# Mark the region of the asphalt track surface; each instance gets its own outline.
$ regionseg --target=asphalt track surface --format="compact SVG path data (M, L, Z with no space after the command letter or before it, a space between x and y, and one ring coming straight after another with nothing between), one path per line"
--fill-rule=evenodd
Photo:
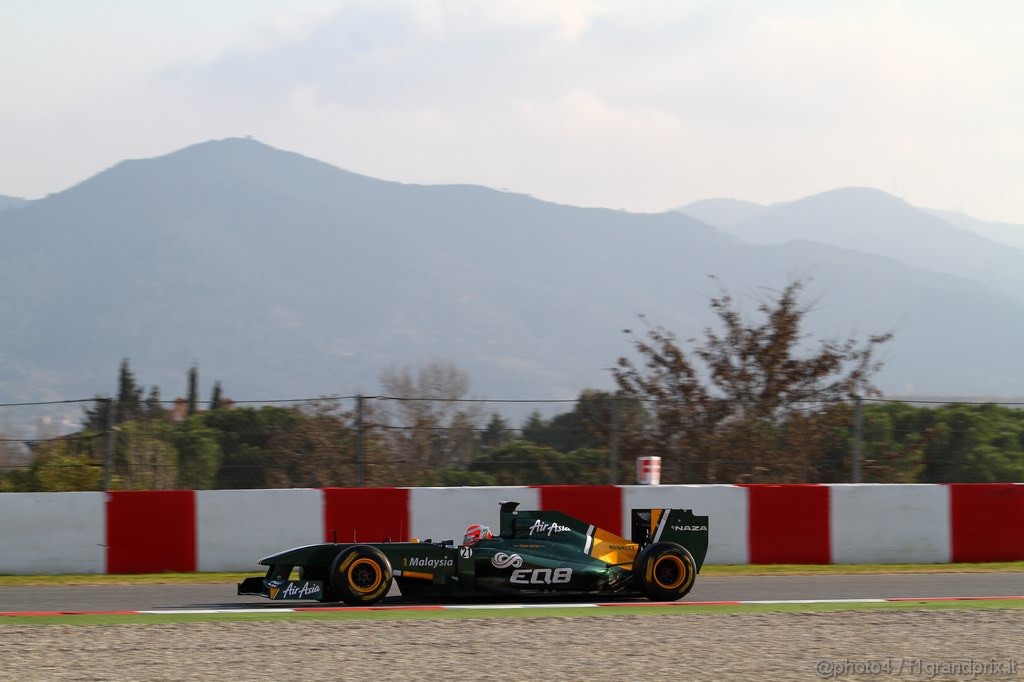
M743 601L768 600L970 597L1024 596L1024 572L1007 573L876 574L840 575L699 577L692 591L683 601ZM10 587L0 587L0 612L21 611L124 611L170 609L274 608L316 604L316 602L272 602L256 597L235 595L235 584L187 584L165 585L138 585L70 586L66 585ZM385 604L432 603L421 601L415 602L389 597ZM547 599L546 603L565 602L569 600L556 598ZM576 600L594 602L595 597Z

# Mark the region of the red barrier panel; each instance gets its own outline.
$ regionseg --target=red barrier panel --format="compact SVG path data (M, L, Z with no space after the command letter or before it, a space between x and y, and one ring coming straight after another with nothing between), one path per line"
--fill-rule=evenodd
M380 542L386 538L396 542L408 539L410 531L409 512L409 490L404 488L324 488L323 492L324 498L324 542Z
M829 510L829 490L828 486L795 484L791 485L747 485L749 493L749 561L753 564L791 563L796 564L831 564Z
M616 486L600 485L598 486L539 486L541 508L545 510L560 511L580 520L622 536L622 489Z
M196 543L195 500L194 491L119 491L109 493L106 506L107 573L131 573L192 572L196 570Z
M984 562L1024 560L1024 485L1006 484L950 484L950 519L953 562Z

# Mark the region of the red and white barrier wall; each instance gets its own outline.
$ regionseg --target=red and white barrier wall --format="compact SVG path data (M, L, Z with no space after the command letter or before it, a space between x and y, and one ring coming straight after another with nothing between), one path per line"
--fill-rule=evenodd
M932 563L1024 560L1024 484L880 485L832 485L556 486L525 487L329 489L44 493L1 493L0 503L0 574L65 573L142 573L172 571L259 571L257 559L290 547L319 542L402 540L412 537L459 540L467 524L478 522L498 527L498 501L518 500L523 508L557 509L624 536L629 534L629 513L632 508L683 507L710 517L710 542L707 564L784 563Z

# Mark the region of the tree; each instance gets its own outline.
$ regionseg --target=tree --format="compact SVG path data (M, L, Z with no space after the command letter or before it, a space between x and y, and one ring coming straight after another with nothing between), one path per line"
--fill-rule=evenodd
M192 417L198 412L198 369L195 364L189 369L188 376L188 387L187 410L187 416Z
M440 469L453 464L463 466L472 458L475 445L475 427L481 413L477 406L467 406L464 400L469 388L469 380L466 372L449 363L432 362L420 368L415 374L409 369L387 369L381 376L381 384L388 393L395 420L394 438L396 446L406 464L406 470L414 481L419 472L429 469Z
M222 458L217 432L207 427L200 415L186 419L173 427L171 442L178 454L178 479L177 488L198 490L213 488Z
M129 367L129 361L126 357L120 366L117 398L114 407L114 424L121 424L139 418L142 413L142 401L143 389L136 384L134 376Z
M915 424L924 411L933 412L930 408L922 409L903 403L863 404L861 481L867 483L916 483L924 469L924 452L928 439L925 421ZM826 455L838 471L825 480L842 481L850 480L848 467L843 466L852 450L854 434L848 429L842 438L836 440L834 449ZM846 410L853 410L852 406L846 406Z
M810 417L842 401L861 395L879 395L870 380L882 365L874 358L877 347L892 338L890 334L870 336L866 342L822 340L812 352L802 348L807 339L800 327L810 310L799 301L804 284L797 279L760 302L757 308L762 320L747 321L730 295L723 291L709 301L721 329L705 328L703 342L691 339L686 350L674 334L660 327L650 328L644 337L627 330L642 361L641 365L623 356L612 372L623 394L645 403L653 418L654 426L633 439L635 446L663 456L663 478L673 482L731 482L749 480L796 482L817 479L816 462L825 438L832 432Z
M480 481L488 481L487 485L599 484L607 481L607 452L599 449L581 449L566 453L547 447L521 441L517 441L478 455L469 465L465 477L447 470L442 475L442 484L478 485ZM460 479L471 482L451 483Z
M950 404L936 409L921 409L921 421L928 424L924 429L923 466L920 481L928 483L951 482L1014 482L1024 480L1024 414L1019 410L991 405Z
M482 449L486 450L500 446L514 440L514 432L509 425L507 421L496 412L491 414L491 418L480 435L480 444Z
M584 424L584 419L578 410L578 403L572 411L556 415L548 419L543 419L538 412L533 412L523 430L523 439L535 444L552 448L561 452L568 452L574 449L591 444L591 439Z
M87 453L77 452L73 443L65 440L57 440L42 444L37 448L31 470L35 490L46 492L85 491L101 490L102 474L102 465Z
M166 411L163 407L159 387L154 385L150 389L149 393L144 404L144 413L146 418L152 420L160 420L166 418Z
M224 405L221 383L218 379L214 384L211 397L209 410L214 410L221 409Z
M266 475L272 487L320 487L352 485L354 474L352 463L352 438L337 401L323 400L308 404L304 409L295 411L299 417L291 429L279 431L270 438L267 445L269 464Z
M178 453L171 443L171 426L162 422L130 422L120 426L115 466L115 481L112 487L131 490L155 490L174 489L178 479Z
M269 444L282 433L292 430L302 419L301 411L271 406L265 406L260 408L245 408L207 412L202 415L203 424L216 431L222 456L214 487L224 489L261 488L271 487L269 479L272 463Z
M83 427L93 431L103 431L114 425L121 424L145 416L149 416L153 394L143 403L143 388L137 384L129 365L129 360L124 358L119 369L117 398L112 399L96 395L94 405L84 408ZM156 400L159 401L159 389L155 387L151 390L156 392ZM113 423L108 425L108 406L111 411L109 416Z
M580 394L572 410L545 420L535 410L529 417L523 429L523 439L541 445L548 446L567 453L577 449L610 448L614 430L640 430L646 417L642 404L635 399L622 397L610 392L585 388Z
M546 437L546 431L548 428L548 424L539 411L535 409L529 414L522 427L522 439L531 442L539 444L543 444Z

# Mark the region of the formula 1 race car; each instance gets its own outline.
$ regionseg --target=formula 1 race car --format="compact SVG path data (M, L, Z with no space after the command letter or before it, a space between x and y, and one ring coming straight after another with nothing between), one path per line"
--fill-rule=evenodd
M452 540L362 544L318 544L291 549L262 559L259 563L269 567L265 576L245 578L238 586L237 594L261 596L274 600L314 599L323 602L343 601L352 606L367 606L383 600L395 581L404 597L454 598L490 595L498 596L567 595L645 596L654 601L674 601L689 593L704 561L708 545L708 518L682 509L635 509L631 511L631 541L556 511L517 511L518 502L501 502L499 535L482 539L468 538L458 547Z

